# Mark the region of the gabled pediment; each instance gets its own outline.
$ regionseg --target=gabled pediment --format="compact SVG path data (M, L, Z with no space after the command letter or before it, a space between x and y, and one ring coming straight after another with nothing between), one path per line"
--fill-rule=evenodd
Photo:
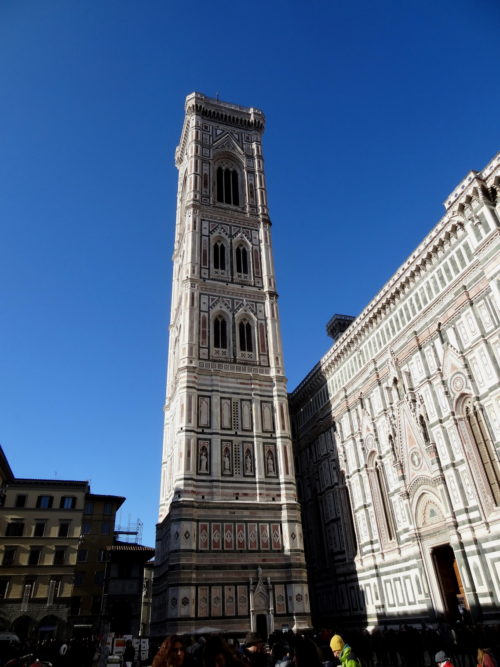
M409 487L417 477L425 477L432 478L433 473L426 449L424 439L415 417L406 403L402 401L399 406L398 425L398 448L403 466L406 482Z
M214 153L219 152L224 152L233 153L237 154L240 158L244 158L244 152L234 137L228 132L226 132L216 139L213 145L213 149Z
M443 347L443 358L442 362L443 374L446 379L451 378L455 373L460 372L465 373L465 368L458 351L450 342L446 342Z

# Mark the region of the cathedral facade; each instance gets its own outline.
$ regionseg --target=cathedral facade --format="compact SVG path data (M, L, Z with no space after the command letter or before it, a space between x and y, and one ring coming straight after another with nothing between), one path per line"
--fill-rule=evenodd
M373 626L383 622L417 622L443 618L488 621L499 617L500 587L500 154L480 172L471 172L446 200L444 217L356 319L334 316L327 327L336 342L290 396L299 496L301 500L313 619L319 623Z
M158 524L151 632L158 635L193 632L207 626L241 634L251 629L265 635L286 625L296 629L310 626L309 601L300 512L297 496L289 412L281 342L262 149L264 117L260 110L233 105L195 93L187 97L185 121L175 159L179 175L173 278L159 519Z

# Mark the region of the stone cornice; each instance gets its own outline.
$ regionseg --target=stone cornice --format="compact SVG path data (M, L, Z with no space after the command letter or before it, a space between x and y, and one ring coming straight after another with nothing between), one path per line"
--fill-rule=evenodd
M393 304L397 302L401 294L409 290L422 273L426 272L438 254L465 226L467 220L462 217L460 208L478 187L478 183L484 183L483 178L490 178L496 171L500 172L500 152L481 172L471 172L446 201L451 202L447 211L443 217L390 279L338 340L308 374L290 395L292 401L297 401L304 390L309 395L312 386L317 387L324 383L332 367L348 356L375 322L383 320L387 312L392 311ZM459 189L460 194L452 198Z

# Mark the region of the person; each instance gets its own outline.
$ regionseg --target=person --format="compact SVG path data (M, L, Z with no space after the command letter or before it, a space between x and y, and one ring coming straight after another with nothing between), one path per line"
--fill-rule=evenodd
M294 659L293 661L296 667L322 667L322 662L319 649L315 643L309 638L301 636L297 636L295 640L294 653Z
M441 650L442 651L438 651L435 655L435 661L438 666L439 667L454 667L453 663L451 661L447 655L445 651Z
M350 646L346 643L340 635L334 634L330 642L330 647L334 656L340 660L342 667L361 667L361 664L359 660L354 654Z
M153 660L152 667L182 667L185 660L186 652L185 645L182 639L176 635L168 636L161 645Z
M497 667L497 663L490 650L486 648L482 649L483 648L478 648L477 655L477 667Z
M267 667L268 659L264 649L264 641L256 632L248 632L245 637L245 644L243 653L247 663L253 667Z
M202 655L202 663L203 667L246 667L246 665L240 658L235 651L224 638L218 635L210 635L207 639L204 645Z
M123 659L126 667L132 667L135 656L135 650L133 646L132 642L129 638L126 643Z

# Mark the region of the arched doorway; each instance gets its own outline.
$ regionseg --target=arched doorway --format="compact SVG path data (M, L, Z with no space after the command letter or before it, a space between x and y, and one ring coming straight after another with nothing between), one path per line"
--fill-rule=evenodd
M61 637L61 632L59 631L61 623L60 619L53 615L48 615L43 618L40 622L38 628L38 638L41 640L46 640Z
M31 637L35 634L35 624L32 618L28 616L24 615L17 618L12 624L12 632L16 634L22 640L20 641L25 641Z

